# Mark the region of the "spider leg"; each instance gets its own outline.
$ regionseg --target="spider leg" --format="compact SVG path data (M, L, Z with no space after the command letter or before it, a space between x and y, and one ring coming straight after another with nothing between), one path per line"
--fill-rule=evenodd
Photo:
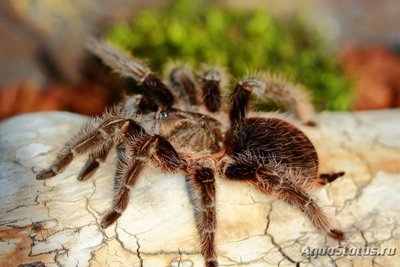
M218 112L220 109L222 104L221 97L221 89L222 71L217 68L209 68L203 71L200 83L200 87L202 92L204 105L205 105L208 111L213 112Z
M168 172L172 172L184 167L183 161L169 142L159 135L152 136L144 133L144 129L141 131L142 135L137 135L136 130L135 128L133 132L127 132L127 139L125 143L125 153L119 159L119 169L115 178L115 192L112 210L108 212L102 220L101 224L102 228L106 228L116 221L126 209L128 205L131 192L136 182L148 159L158 167Z
M307 96L304 92L296 89L296 86L285 82L273 80L269 81L259 77L255 77L253 78L249 78L239 81L234 90L231 96L231 100L232 102L230 112L230 120L233 125L239 122L246 114L246 110L250 95L253 93L262 98L279 99L288 109L292 113L300 120L306 124L312 126L316 124L313 120L314 114L314 109Z
M177 67L173 67L169 74L169 78L171 85L172 89L176 91L179 96L178 101L180 101L182 105L188 106L187 102L192 106L197 106L199 103L197 96L196 83L194 76L189 68L184 66L179 66Z
M217 255L215 249L216 214L216 210L215 208L216 202L215 198L216 192L214 174L213 169L206 167L196 167L190 171L187 177L187 181L190 194L194 208L197 228L200 235L201 244L202 244L201 252L204 258L206 267L211 267L218 266Z
M154 112L158 109L157 105L144 95L134 95L132 96L128 96L116 106L116 110L120 113L125 117L134 117L139 114L150 112ZM115 144L115 142L111 139L106 142L102 144L100 148L95 150L91 152L87 161L85 165L82 169L77 178L78 180L82 181L86 180L92 176L99 167L101 162L105 161L109 153Z
M47 179L56 175L61 172L71 163L75 156L89 152L96 156L96 155L100 156L110 149L111 144L107 144L111 140L116 143L118 143L125 130L124 130L127 126L128 119L122 117L116 113L112 113L106 112L102 117L93 119L86 124L74 138L67 142L58 154L57 158L50 167L37 173L36 179L40 180Z
M134 117L138 114L148 113L152 112L156 112L158 110L158 106L150 99L144 95L136 94L135 95L127 96L121 101L119 103L116 107L123 116L129 118Z
M149 91L149 92L161 106L170 107L174 104L174 97L171 91L144 63L137 59L132 58L132 57L116 48L103 41L100 41L90 37L87 42L87 48L101 59L104 63L123 76L131 77L141 86Z
M113 205L112 211L111 209L102 220L101 224L102 228L106 228L117 220L121 216L123 212L126 208L128 204L131 190L135 184L140 173L144 166L144 161L140 159L132 159L127 154L119 159L118 166L119 170L116 175L114 185L115 191Z
M271 169L265 166L252 164L251 162L230 163L224 170L224 176L229 179L245 181L255 186L264 193L276 196L279 199L284 201L290 205L297 207L303 212L304 212L318 230L341 242L344 238L344 233L337 229L333 229L327 217L322 210L308 193L300 186L292 182L291 178L278 176L278 174Z
M333 229L327 217L311 196L306 191L292 183L288 183L286 179L282 179L279 177L275 176L271 170L267 168L262 168L257 171L257 180L252 183L265 193L271 194L293 206L297 207L307 215L316 228L325 233L332 238L340 241L344 241L344 233L338 229Z
M81 181L84 181L91 177L99 167L101 162L105 161L109 153L113 147L115 143L111 140L112 141L105 142L100 149L93 151L89 156L89 158L85 164L81 171L78 175L77 179Z

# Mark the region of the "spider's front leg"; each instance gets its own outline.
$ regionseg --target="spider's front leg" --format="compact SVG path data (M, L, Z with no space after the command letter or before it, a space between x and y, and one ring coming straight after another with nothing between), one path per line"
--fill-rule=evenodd
M199 105L199 102L197 94L196 83L195 78L190 69L184 65L179 66L170 66L171 70L169 72L169 81L171 85L171 89L175 91L176 95L178 95L177 100L178 104L186 110L192 110L194 107Z
M114 140L110 139L112 140L106 141L98 150L91 152L87 161L82 169L78 175L77 180L82 181L86 180L91 177L94 173L99 167L101 162L105 161L109 153L114 145Z
M163 170L169 172L177 171L180 169L185 169L186 163L178 154L169 142L164 138L158 135L153 135L147 134L143 128L132 120L126 128L126 133L124 136L125 141L122 145L124 148L124 153L119 157L118 162L119 170L116 175L115 180L115 192L112 210L108 212L106 216L102 219L101 226L106 228L117 220L127 208L129 201L131 191L145 166L147 162L151 162Z
M133 95L126 98L122 101L110 112L106 111L101 117L94 118L84 125L78 133L70 140L65 144L58 154L57 158L49 168L42 170L37 173L37 179L41 180L51 178L64 170L72 161L76 155L89 153L89 157L86 163L78 175L78 180L82 181L88 179L98 168L101 162L105 161L111 149L121 141L121 130L124 124L128 121L130 117L134 117L139 113L154 112L158 107L149 99L142 95Z
M144 129L137 130L141 127L130 120L125 136L125 142L122 144L125 150L124 155L119 158L120 171L115 178L115 192L112 210L108 212L101 222L101 227L106 228L116 221L126 209L128 205L131 191L140 175L141 171L145 168L146 164L151 162L166 172L175 172L180 170L187 173L187 182L190 189L190 195L195 207L196 224L199 232L202 245L202 253L206 263L206 267L213 267L218 266L214 240L216 224L215 197L215 191L214 168L199 164L198 161L189 164L183 155L177 153L171 144L164 138L158 135L153 136L145 133Z
M196 224L200 237L202 247L201 252L204 258L206 267L213 267L218 266L217 255L215 249L216 214L216 192L214 174L214 168L207 167L206 165L197 165L192 166L187 177L187 181L190 195L194 207Z
M49 168L39 171L36 176L38 180L48 179L56 175L61 172L71 163L75 156L89 152L91 156L90 161L89 161L80 175L81 179L96 169L97 159L105 158L108 153L115 143L119 142L120 136L120 130L126 122L128 120L126 119L116 113L105 113L102 117L93 119L86 124L75 137L66 143L58 154L56 159Z
M132 118L140 114L146 113L153 112L157 111L158 107L155 103L145 96L143 95L133 95L131 96L127 96L114 108L125 118ZM82 181L90 178L99 167L101 162L104 162L115 143L115 142L112 138L106 142L101 147L90 154L88 159L85 165L82 169L78 176L78 180Z
M251 78L244 79L238 82L231 96L232 105L229 113L232 126L237 123L243 118L245 118L247 106L251 95L253 93L261 99L280 100L295 117L307 125L311 126L315 126L314 117L314 109L307 94L296 86L287 82L281 81L270 76L268 80L262 77L249 77Z
M206 66L201 76L200 85L201 90L203 99L203 103L209 112L219 112L221 108L222 104L222 100L221 87L223 87L223 79L224 74L222 70L216 67L211 68Z
M171 91L142 61L131 57L130 55L103 41L101 41L91 38L87 39L87 48L101 59L104 63L123 76L131 77L134 80L142 87L148 91L148 92L160 106L167 107L174 106L175 98Z

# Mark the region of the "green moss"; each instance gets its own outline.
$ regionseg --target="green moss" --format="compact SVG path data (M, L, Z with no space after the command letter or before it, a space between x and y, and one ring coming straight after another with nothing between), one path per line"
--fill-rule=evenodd
M108 32L107 38L112 42L128 50L136 56L148 59L150 66L158 72L168 60L181 60L189 63L196 67L205 62L219 64L225 66L234 76L239 78L251 71L264 70L275 72L281 72L291 79L303 84L309 89L318 109L345 110L349 108L350 100L350 83L343 75L333 55L327 52L324 43L320 36L311 30L300 16L287 21L280 21L271 17L265 10L241 11L201 5L201 1L187 0L178 0L166 9L160 10L151 9L138 12L133 21L129 24L117 25Z

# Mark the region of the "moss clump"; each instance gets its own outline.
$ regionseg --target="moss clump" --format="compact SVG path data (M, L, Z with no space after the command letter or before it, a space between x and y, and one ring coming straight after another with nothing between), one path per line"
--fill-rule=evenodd
M187 0L178 0L166 9L158 10L145 10L138 12L133 21L129 24L117 25L108 32L107 37L110 41L128 50L137 56L148 59L151 67L155 70L160 71L167 60L181 60L196 66L205 62L223 65L236 77L241 77L251 71L264 70L282 73L290 79L303 84L308 88L318 109L341 110L348 109L350 102L350 86L348 81L343 75L333 55L328 53L320 36L311 30L299 16L288 21L280 21L271 17L265 10L241 11L201 5L201 1Z

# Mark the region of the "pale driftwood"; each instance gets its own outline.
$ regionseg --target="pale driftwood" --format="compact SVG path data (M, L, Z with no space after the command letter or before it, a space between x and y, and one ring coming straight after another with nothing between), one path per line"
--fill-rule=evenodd
M48 167L59 148L88 118L68 113L37 113L13 118L0 124L0 266L15 266L37 262L37 266L108 266L203 266L198 235L194 223L192 208L186 190L183 176L163 174L156 170L147 171L135 188L128 209L116 224L103 231L99 225L100 218L111 207L115 156L113 154L93 178L86 182L77 182L76 176L84 162L84 158L74 161L65 172L48 181L37 181L31 171L32 166ZM303 266L396 266L399 262L400 226L400 110L362 113L326 113L318 115L319 127L304 129L316 146L321 158L321 168L325 171L347 171L345 176L315 193L319 203L332 215L336 217L347 234L348 240L342 244L354 248L372 247L397 249L397 255L380 257L332 256L308 257L302 254L308 246L314 248L329 246L336 247L337 243L322 236L299 211L271 197L263 195L248 185L218 179L218 209L217 250L221 266L262 266L291 265L298 262Z

